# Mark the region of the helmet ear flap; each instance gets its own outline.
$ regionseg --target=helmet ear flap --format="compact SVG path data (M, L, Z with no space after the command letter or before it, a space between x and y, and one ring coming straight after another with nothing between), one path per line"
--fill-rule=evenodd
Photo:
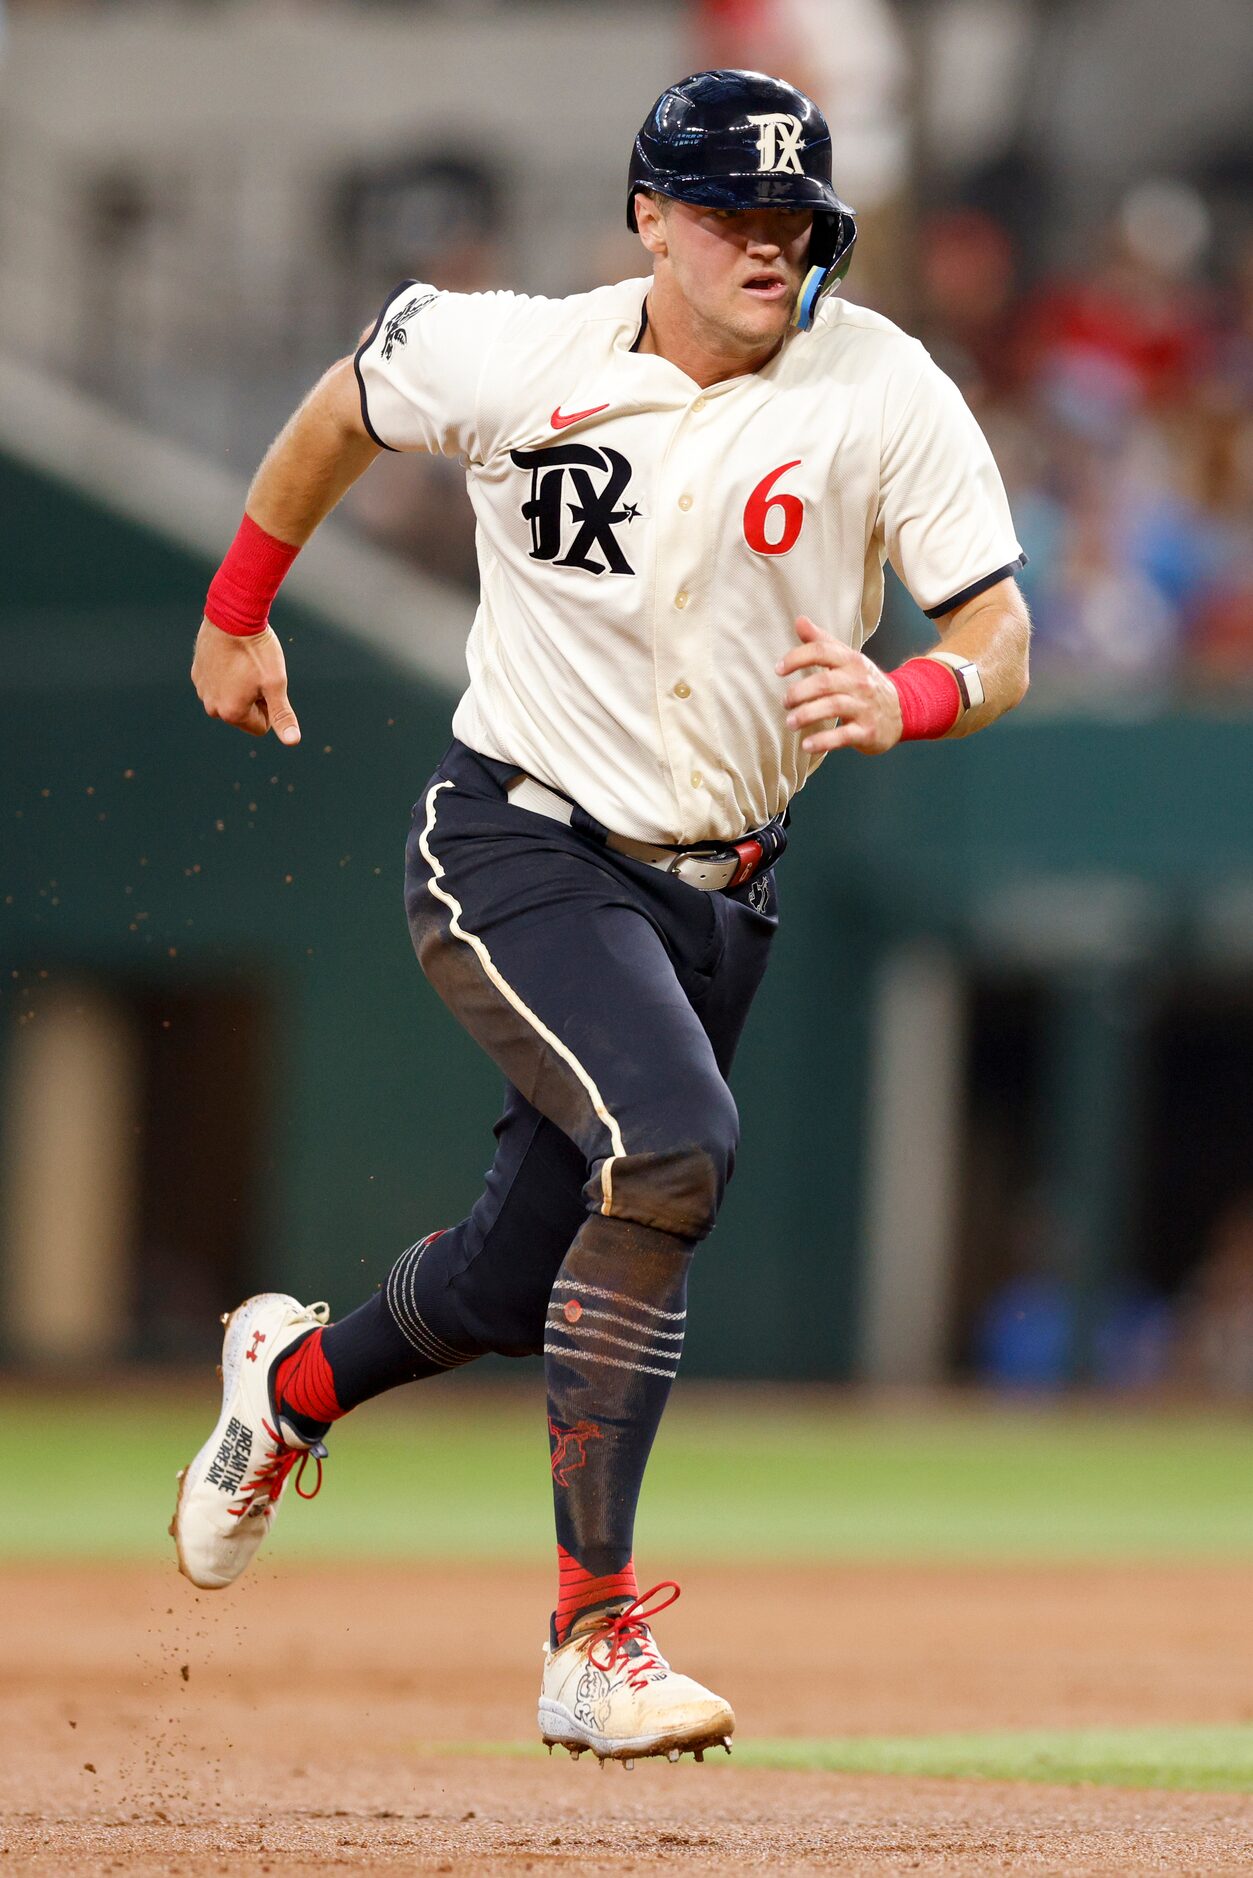
M825 269L835 266L850 253L856 237L856 217L854 211L836 197L830 210L815 212L810 243L809 258L811 266L820 266Z
M843 204L839 214L820 218L828 227L821 232L827 238L819 240L819 218L815 216L814 235L811 239L811 264L794 305L791 323L800 332L811 330L821 299L837 289L849 271L856 237L856 221L851 211Z

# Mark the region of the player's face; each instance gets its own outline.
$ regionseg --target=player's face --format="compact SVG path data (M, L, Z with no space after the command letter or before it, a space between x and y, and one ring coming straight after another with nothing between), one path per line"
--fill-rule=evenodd
M696 321L747 354L776 345L785 335L806 268L812 218L810 212L762 208L734 213L669 201L659 212L655 255Z

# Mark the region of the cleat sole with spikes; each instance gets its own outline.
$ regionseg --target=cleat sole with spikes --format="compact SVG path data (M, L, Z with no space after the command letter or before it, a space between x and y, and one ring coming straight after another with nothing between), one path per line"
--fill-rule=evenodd
M553 1747L564 1747L575 1762L586 1752L594 1754L602 1768L608 1760L619 1762L630 1772L636 1759L660 1758L674 1764L689 1752L698 1763L703 1761L707 1750L721 1746L728 1755L732 1752L730 1739L720 1727L717 1733L708 1733L698 1737L659 1737L654 1741L634 1741L611 1745L602 1738L595 1740L580 1740L544 1733L541 1742L552 1752Z

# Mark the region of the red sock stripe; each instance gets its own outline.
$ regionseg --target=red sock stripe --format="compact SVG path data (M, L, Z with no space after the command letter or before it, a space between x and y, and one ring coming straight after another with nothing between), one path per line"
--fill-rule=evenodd
M559 1585L555 1624L558 1642L564 1641L574 1621L582 1611L618 1598L632 1601L639 1595L633 1559L619 1572L597 1577L586 1571L571 1554L558 1544Z
M337 1400L331 1368L322 1350L322 1330L318 1329L305 1339L293 1353L280 1361L275 1377L274 1392L278 1405L318 1423L333 1421L344 1413Z

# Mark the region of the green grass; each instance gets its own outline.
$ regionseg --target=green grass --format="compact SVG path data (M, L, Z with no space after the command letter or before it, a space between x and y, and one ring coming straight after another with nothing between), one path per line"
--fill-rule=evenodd
M1253 1725L1174 1725L1166 1726L923 1736L737 1741L730 1766L782 1770L1097 1785L1236 1794L1253 1792ZM535 1756L543 1751L531 1745L466 1746L459 1750L468 1755ZM717 1768L728 1765L720 1751L709 1755L707 1764Z
M987 1405L962 1401L886 1408L841 1396L758 1390L711 1392L681 1387L658 1443L640 1514L641 1549L669 1560L959 1560L1239 1559L1253 1557L1252 1428L1236 1414ZM366 1408L336 1433L318 1506L284 1505L284 1556L298 1559L547 1558L551 1537L546 1441L538 1379L518 1391L476 1392L463 1379ZM0 1559L163 1556L177 1470L207 1435L217 1402L211 1382L195 1394L99 1390L72 1396L0 1396L0 1467L5 1483Z
M750 1766L780 1769L1100 1785L1230 1793L1253 1792L1253 1725L1171 1725L1131 1728L959 1734L918 1737L756 1741L735 1750L735 1758Z

